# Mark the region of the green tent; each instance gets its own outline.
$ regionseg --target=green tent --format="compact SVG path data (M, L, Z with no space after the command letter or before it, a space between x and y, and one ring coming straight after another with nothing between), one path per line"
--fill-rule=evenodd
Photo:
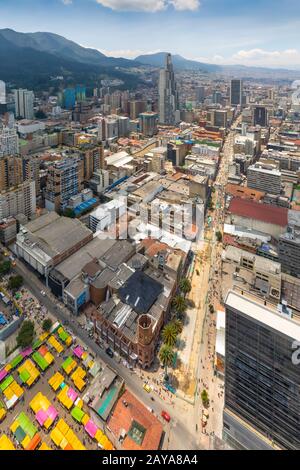
M76 406L72 409L71 413L72 417L78 422L81 423L82 419L85 414L83 410L82 410Z
M60 366L64 369L62 370L66 370L71 363L73 362L73 358L70 356L63 362L64 363Z
M10 375L0 384L0 388L2 392L14 381L14 379L12 375Z
M32 357L33 359L43 372L44 371L49 367L49 365L48 363L40 353L36 351L36 352L33 353Z
M22 428L23 427L19 426L14 433L15 437L20 444L24 439L26 435L26 434Z
M62 330L59 334L59 338L64 342L66 342L66 341L69 336L65 331L66 330Z
M17 367L22 361L23 360L23 356L21 354L17 356L11 361L11 363L10 364L12 368L13 369Z
M20 379L21 379L22 383L27 383L28 379L30 378L30 374L27 370L23 370L19 375Z

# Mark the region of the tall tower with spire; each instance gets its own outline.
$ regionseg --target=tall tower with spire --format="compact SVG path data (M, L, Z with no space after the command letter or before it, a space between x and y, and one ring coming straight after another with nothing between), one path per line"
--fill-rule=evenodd
M165 59L165 67L160 71L159 82L159 122L162 124L172 125L175 124L175 113L179 108L179 103L178 92L175 79L171 55L172 54L168 53Z

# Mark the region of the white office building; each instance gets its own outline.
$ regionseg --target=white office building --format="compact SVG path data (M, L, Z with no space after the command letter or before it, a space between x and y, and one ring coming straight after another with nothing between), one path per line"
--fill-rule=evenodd
M33 91L25 90L27 89L19 89L14 91L15 103L15 113L16 117L20 117L23 118L30 120L34 119L34 95Z

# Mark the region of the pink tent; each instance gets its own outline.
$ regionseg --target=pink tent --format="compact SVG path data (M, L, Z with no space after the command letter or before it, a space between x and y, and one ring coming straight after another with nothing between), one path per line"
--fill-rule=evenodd
M36 414L36 418L40 425L43 426L43 425L47 419L47 417L48 417L46 412L45 411L41 409L42 410L39 410Z
M70 387L67 393L68 397L74 402L76 399L78 395L73 388Z
M96 426L92 420L89 420L85 426L85 429L88 434L93 438L94 438L97 431L98 431L98 427Z
M54 421L58 415L58 413L55 408L52 405L48 408L47 413L48 417L51 418L52 421Z
M2 369L0 372L0 381L1 381L5 378L8 373L5 369Z
M74 348L73 353L76 357L81 358L81 357L83 353L83 349L79 346L78 346Z

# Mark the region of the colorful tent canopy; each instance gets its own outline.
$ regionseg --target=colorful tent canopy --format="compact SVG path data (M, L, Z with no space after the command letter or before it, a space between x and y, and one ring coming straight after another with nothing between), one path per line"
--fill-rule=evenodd
M13 444L9 438L4 434L2 434L0 438L0 451L4 451L15 450L15 448Z
M50 365L42 355L37 351L35 351L32 356L33 359L43 372L44 371L50 366L48 365Z
M54 391L57 391L60 386L64 383L64 377L58 372L56 372L48 381L49 385L51 386Z
M72 417L78 422L81 423L82 419L85 414L84 411L77 407L74 407L71 412Z

